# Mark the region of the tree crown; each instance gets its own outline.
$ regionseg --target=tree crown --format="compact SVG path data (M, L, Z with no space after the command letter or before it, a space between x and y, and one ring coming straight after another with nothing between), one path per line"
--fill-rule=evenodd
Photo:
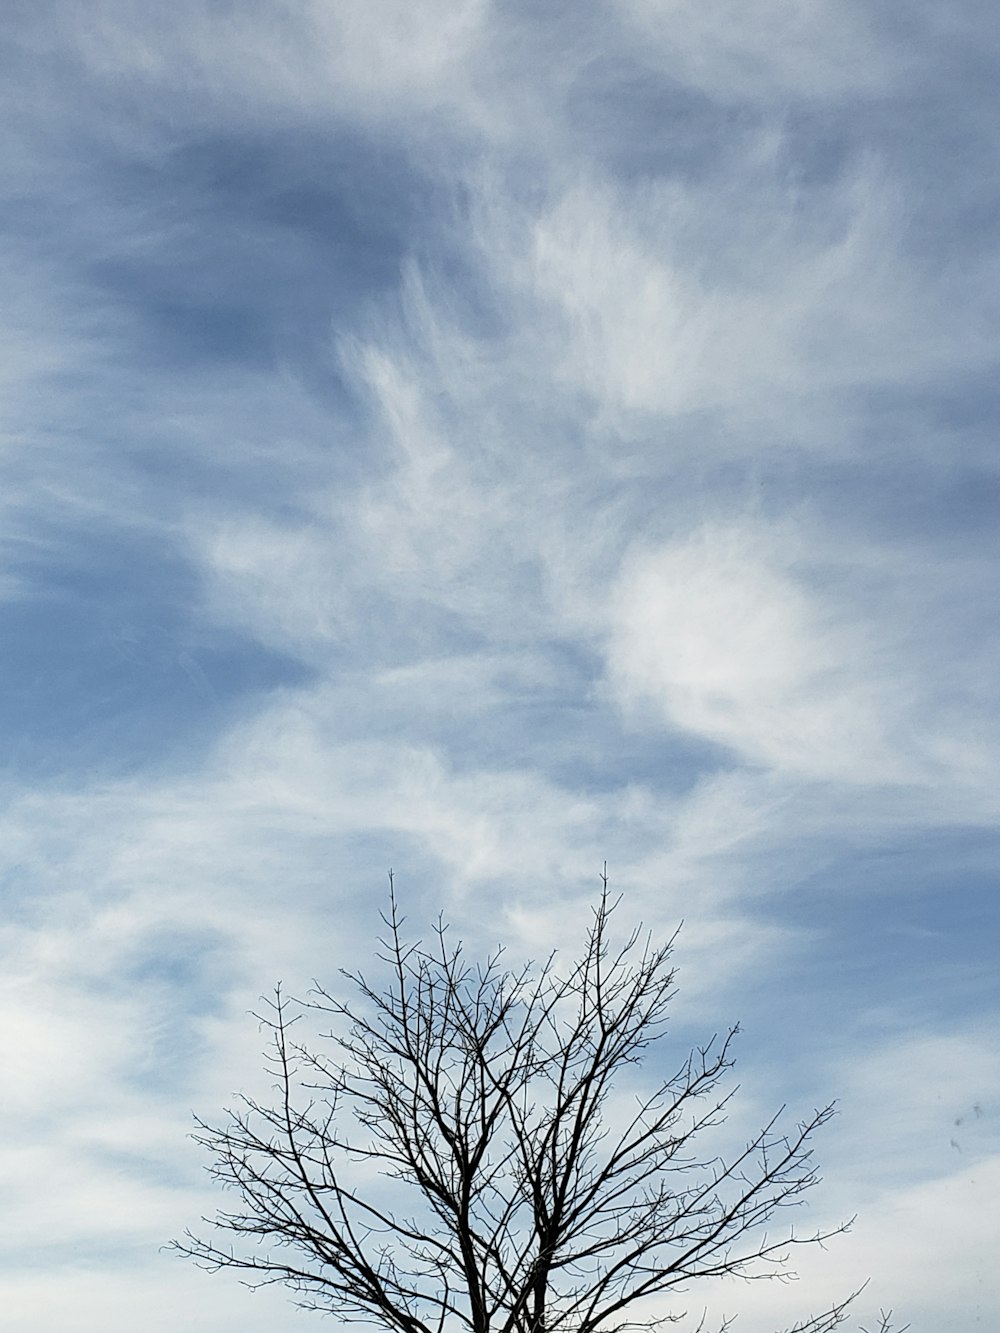
M250 1273L252 1285L285 1282L305 1306L403 1333L441 1333L452 1326L475 1333L606 1333L682 1322L676 1300L696 1278L781 1276L794 1246L821 1242L842 1229L800 1236L790 1227L775 1238L764 1226L816 1183L811 1137L834 1113L830 1104L787 1131L779 1129L780 1112L729 1158L699 1156L698 1137L723 1119L732 1093L723 1089L737 1027L686 1054L675 1068L626 1101L619 1081L663 1036L674 985L673 938L657 946L637 929L616 945L610 927L615 907L605 877L580 956L563 972L552 955L542 965L507 969L501 948L474 964L439 919L429 944L407 943L392 876L379 957L390 975L380 988L359 972L341 972L355 993L350 1003L318 985L304 1003L289 1001L278 987L260 1018L269 1035L268 1063L278 1094L272 1107L243 1096L218 1129L198 1120L195 1139L214 1154L213 1176L239 1196L242 1206L214 1219L221 1233L258 1244L240 1249L189 1235L175 1247L210 1268L232 1267ZM305 1010L333 1023L320 1050L296 1041L293 1030ZM850 1298L789 1332L826 1333L844 1320Z

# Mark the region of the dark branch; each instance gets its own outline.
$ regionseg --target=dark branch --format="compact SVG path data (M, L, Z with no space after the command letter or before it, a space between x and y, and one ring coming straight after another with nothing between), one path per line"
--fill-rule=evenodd
M637 931L615 946L609 935L614 909L605 879L580 958L562 975L551 957L541 966L507 970L500 949L475 966L439 920L429 946L403 940L404 923L392 882L379 956L391 979L382 989L359 972L342 974L355 996L350 1003L318 985L306 1002L289 1002L278 988L259 1019L268 1036L267 1066L276 1080L274 1106L243 1098L218 1129L198 1121L195 1139L213 1154L212 1174L239 1202L213 1219L216 1232L233 1244L187 1236L174 1247L210 1269L231 1268L250 1275L251 1284L286 1283L305 1306L403 1333L442 1333L453 1324L475 1333L587 1333L673 1325L687 1317L674 1303L696 1278L781 1276L796 1245L820 1243L844 1228L802 1236L787 1228L774 1238L764 1227L817 1183L811 1140L834 1112L828 1105L790 1132L781 1132L777 1116L732 1159L701 1161L695 1149L704 1131L723 1121L732 1093L723 1089L737 1028L686 1055L675 1073L639 1097L629 1115L609 1114L623 1073L640 1065L649 1047L663 1037L674 989L671 940L659 948ZM294 1040L293 1027L309 1011L331 1024L318 1050ZM851 1298L789 1333L831 1333L845 1318Z

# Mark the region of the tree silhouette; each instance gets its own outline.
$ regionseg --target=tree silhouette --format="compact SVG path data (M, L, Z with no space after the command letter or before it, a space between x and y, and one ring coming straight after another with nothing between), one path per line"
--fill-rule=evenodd
M352 1003L318 987L304 1004L287 1000L278 987L260 1020L269 1032L268 1062L278 1093L271 1107L244 1096L219 1128L198 1120L195 1139L215 1156L210 1173L241 1200L235 1211L219 1211L214 1241L187 1235L173 1247L210 1269L233 1268L250 1273L250 1285L287 1283L303 1306L404 1333L589 1333L680 1324L688 1318L678 1301L694 1279L782 1276L795 1246L821 1243L844 1228L801 1235L784 1226L776 1236L764 1226L817 1183L810 1140L834 1113L827 1105L789 1131L779 1128L780 1112L731 1158L697 1153L698 1139L723 1120L733 1092L722 1089L737 1028L686 1054L677 1069L629 1099L616 1083L662 1038L675 989L671 940L658 946L637 931L616 946L609 929L614 908L605 876L580 959L560 973L552 955L544 965L508 970L500 949L476 965L439 920L430 947L406 942L392 876L379 957L391 975L384 989L349 971ZM306 1009L333 1021L321 1052L294 1040L293 1029ZM791 1333L828 1333L846 1318L850 1298L795 1325Z

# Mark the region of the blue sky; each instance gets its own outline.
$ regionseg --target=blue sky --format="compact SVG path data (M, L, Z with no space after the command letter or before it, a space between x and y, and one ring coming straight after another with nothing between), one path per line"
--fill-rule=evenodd
M737 1135L783 1102L804 1112L837 1096L843 1112L818 1147L825 1178L809 1212L816 1224L858 1212L854 1233L803 1263L800 1283L707 1295L748 1333L772 1333L870 1276L858 1320L892 1305L918 1329L985 1329L999 1307L1000 1061L998 1054L998 605L1000 257L998 26L987 3L862 5L843 0L591 0L543 5L477 0L129 4L8 1L0 50L3 358L0 362L0 725L4 729L0 1004L7 1043L0 1302L18 1333L172 1331L243 1333L307 1326L283 1296L189 1270L158 1247L218 1202L187 1137L192 1109L210 1118L235 1089L259 1086L259 1036L247 1012L278 978L294 993L367 955L390 865L415 925L444 910L472 948L503 941L516 957L572 947L605 859L627 915L667 935L682 917L677 1043L743 1020Z

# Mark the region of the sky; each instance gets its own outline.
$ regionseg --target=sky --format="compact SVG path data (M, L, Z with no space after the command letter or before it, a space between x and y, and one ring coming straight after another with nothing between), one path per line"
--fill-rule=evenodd
M690 1309L740 1313L740 1333L775 1333L869 1279L850 1327L874 1327L880 1306L930 1333L991 1329L1000 1305L1000 1076L998 944L1000 389L1000 30L986 1L732 0L173 0L7 0L0 46L0 735L0 1009L6 1057L0 1111L0 1307L17 1333L274 1333L327 1325L274 1290L250 1294L232 1274L206 1275L160 1247L222 1204L189 1131L263 1080L255 1006L279 979L295 995L370 957L390 868L415 935L443 911L473 953L502 942L512 960L577 949L605 860L622 919L678 938L676 1015L660 1060L740 1020L735 1139L787 1104L790 1123L836 1097L841 1112L815 1145L822 1177L801 1226L858 1217L850 1234L799 1260L800 1281L690 1293Z

